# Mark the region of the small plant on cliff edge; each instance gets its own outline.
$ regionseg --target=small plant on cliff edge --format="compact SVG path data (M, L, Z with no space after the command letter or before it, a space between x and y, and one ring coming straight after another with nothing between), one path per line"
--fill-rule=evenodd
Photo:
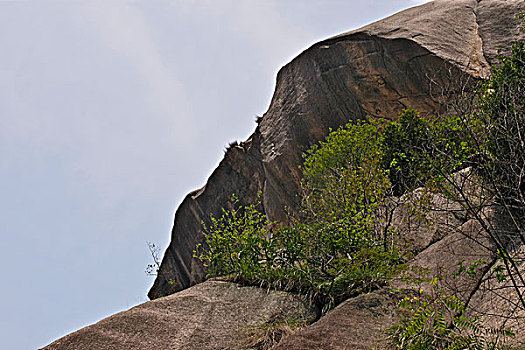
M223 276L227 275L235 279L243 278L250 281L259 280L261 276L261 260L269 243L267 239L269 223L265 215L256 208L259 203L246 206L239 205L239 199L233 194L231 198L234 208L228 211L223 208L223 214L220 218L210 217L211 223L208 227L203 223L204 242L197 246L194 255L202 261L207 270L208 277Z
M152 258L152 263L148 264L145 270L146 274L152 276L156 276L160 268L161 259L159 257L160 250L154 243L150 242L146 242Z
M145 273L150 276L157 276L160 270L161 263L161 259L159 256L160 252L160 248L155 244L147 241L147 244L153 261L146 266ZM164 276L165 277L169 285L174 285L177 281L173 278ZM162 295L157 296L161 297Z

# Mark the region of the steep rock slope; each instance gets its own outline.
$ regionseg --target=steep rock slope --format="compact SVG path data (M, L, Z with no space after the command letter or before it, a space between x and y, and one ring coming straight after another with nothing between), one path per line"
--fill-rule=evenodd
M204 277L203 266L192 257L195 245L202 240L201 221L208 220L209 214L220 215L221 209L231 207L230 198L234 192L243 203L254 203L258 191L262 192L264 209L270 220L286 220L285 210L296 212L299 202L297 194L300 174L301 155L307 148L325 137L329 129L366 116L395 118L402 109L410 106L425 114L443 111L442 101L477 78L488 76L490 64L495 63L498 50L508 51L510 42L519 38L518 24L511 20L523 6L522 0L438 0L402 12L363 28L328 39L312 46L280 70L277 77L276 89L270 105L252 136L246 141L229 149L219 166L210 177L205 187L189 194L176 212L171 242L167 249L157 278L148 295L152 298L170 294L202 281Z

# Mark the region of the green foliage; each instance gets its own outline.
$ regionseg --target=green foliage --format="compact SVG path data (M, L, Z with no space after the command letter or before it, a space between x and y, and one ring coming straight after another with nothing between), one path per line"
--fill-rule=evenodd
M396 349L411 350L455 350L472 349L479 350L500 348L506 338L515 336L509 328L495 329L488 329L482 325L480 317L472 316L467 316L468 310L464 302L452 295L446 294L434 284L434 294L427 294L420 292L414 296L407 296L399 302L399 308L402 314L399 322L388 329L390 336L391 345Z
M386 201L391 192L391 186L385 170L380 165L383 152L381 130L377 124L359 121L354 124L348 124L330 133L326 139L313 147L304 154L302 190L304 215L301 229L312 245L311 256L308 261L315 272L316 291L330 300L329 305L333 304L363 288L367 289L382 282L395 272L402 259L393 242L396 233L384 226L382 213L387 205Z
M387 125L384 130L384 147L385 151L381 160L382 166L389 171L389 176L395 195L400 195L411 189L422 186L425 179L429 171L429 164L424 161L428 152L428 122L421 118L417 112L413 110L405 110L400 116L398 122L393 122Z
M397 122L393 122L385 126L383 142L384 153L381 162L382 167L389 170L389 177L393 188L394 194L399 195L419 187L424 187L428 180L438 177L443 173L450 174L455 171L461 169L475 152L475 148L472 143L467 130L467 125L475 125L470 119L467 123L462 117L448 115L424 119L415 111L410 109L402 112Z
M256 209L255 205L237 207L230 211L225 210L222 217L218 219L212 217L210 227L204 226L205 243L196 248L195 255L204 262L208 272L208 277L226 276L232 280L306 294L323 313L345 298L360 291L372 289L397 271L396 267L401 260L396 251L384 251L383 245L364 236L362 228L356 228L356 222L352 223L354 229L342 221L323 224L305 224L297 223L293 226L271 227L262 213Z
M350 295L376 287L397 271L397 267L402 260L394 244L387 244L385 234L379 232L379 211L384 205L390 186L386 173L379 165L381 157L380 136L377 126L365 123L359 123L355 125L350 124L331 133L326 140L315 146L306 153L303 171L303 200L305 216L301 220L291 219L293 225L281 226L268 222L264 214L257 210L257 205L239 206L235 199L235 210L224 210L220 218L211 217L211 225L203 227L205 242L196 250L196 256L205 262L209 276L228 276L234 280L307 294L323 313Z
M196 256L206 263L208 277L227 276L233 280L307 294L323 312L351 295L375 288L401 269L403 258L395 245L396 233L385 221L385 215L392 205L392 187L387 175L397 171L401 175L398 185L407 187L406 180L413 183L429 177L431 165L424 145L429 137L441 137L439 133L429 135L429 130L457 130L457 119L436 120L431 123L425 121L412 111L404 111L399 122L386 126L384 133L377 123L360 122L346 125L330 133L326 139L306 152L304 156L302 188L303 211L300 220L292 218L290 226L281 226L269 222L264 214L257 209L259 205L240 206L236 198L231 198L235 209L225 210L220 218L211 217L211 225L203 227L205 241L196 251ZM461 153L462 144L439 138L442 145ZM418 165L425 158L427 163Z
M465 259L461 258L458 262L458 268L456 272L454 273L454 277L460 276L461 274L465 274L469 277L474 279L476 275L479 270L480 267L488 262L482 259L478 259L473 262L472 262L470 266L466 266L464 265Z
M382 137L377 125L358 121L356 124L349 124L330 133L326 139L313 147L304 154L303 177L303 204L309 219L321 222L352 218L361 221L355 224L360 227L373 226L365 221L371 219L373 214L389 192L390 186L386 173L380 166L382 152L381 143Z
M269 223L265 215L256 208L259 203L246 206L239 205L239 200L233 195L231 200L234 205L234 210L223 210L223 215L219 218L211 217L211 223L209 227L203 224L204 244L199 244L193 254L204 262L209 277L215 276L232 275L242 276L249 280L258 278L261 268L260 260L268 242L267 238Z

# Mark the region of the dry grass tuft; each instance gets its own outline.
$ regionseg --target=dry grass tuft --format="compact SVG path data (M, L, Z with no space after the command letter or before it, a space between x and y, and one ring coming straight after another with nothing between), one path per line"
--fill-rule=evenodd
M290 321L275 321L252 327L247 328L242 330L243 336L242 347L245 348L257 350L268 350L280 343L285 338L304 328L305 324L304 322L298 322L294 320Z

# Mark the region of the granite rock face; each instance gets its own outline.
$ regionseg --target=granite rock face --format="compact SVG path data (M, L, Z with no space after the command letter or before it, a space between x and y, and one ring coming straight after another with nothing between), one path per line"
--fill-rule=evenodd
M305 329L286 338L272 349L279 350L305 350L316 349L351 350L388 349L384 330L393 324L396 319L395 311L399 298L385 290L380 290L375 292L358 296L344 302L318 321Z
M148 295L151 299L170 294L200 282L204 279L204 271L200 262L193 258L193 248L202 240L201 221L208 221L210 213L218 217L222 209L231 207L230 197L233 193L244 203L253 203L261 190L264 209L270 220L286 221L286 210L294 213L298 210L301 155L304 151L327 135L329 128L334 129L348 122L369 116L394 119L404 108L413 107L424 115L443 111L446 98L477 79L487 77L500 49L507 54L513 40L523 39L523 34L519 34L518 23L512 20L523 6L522 0L437 0L404 11L360 29L333 37L313 45L281 69L278 74L275 92L270 105L252 136L245 142L231 147L204 187L189 194L177 210L170 244L166 251L158 276Z
M119 313L64 337L43 348L42 350L69 350L73 349L96 350L104 349L109 350L194 349L210 350L215 349L240 349L246 347L249 329L260 327L273 322L292 320L303 322L312 321L315 315L300 299L283 292L270 292L254 287L242 287L236 284L217 281L208 281L176 294L145 303L123 312Z
M300 297L283 292L272 291L213 280L209 280L169 296L153 300L108 318L53 342L44 350L79 349L262 349L259 335L253 338L251 330L257 329L264 331L275 324L296 322L308 324L316 320L317 313ZM442 276L441 287L468 303L471 313L484 315L483 322L490 327L510 326L517 333L512 343L525 345L525 315L522 309L516 308L515 295L510 282L498 283L494 271L489 268L497 259L495 245L478 221L469 217L460 197L448 198L440 194L433 194L423 209L425 216L414 215L409 208L403 205L418 196L425 195L421 188L400 198L394 212L393 224L397 229L415 257L409 264L418 268L428 269L432 276ZM398 302L406 295L398 291L403 288L414 289L413 285L395 279L387 285L377 290L350 298L315 322L281 340L273 349L303 350L312 349L389 349L386 328L398 320ZM504 212L496 206L492 206L482 213L493 234L500 233L503 243L508 245L521 244L512 234L513 230ZM480 197L479 182L475 173L469 167L455 174L454 181L472 204ZM467 267L475 261L483 261L474 276L455 275L460 257ZM515 253L517 257L523 256L524 246L516 246ZM525 274L525 265L520 265L521 274ZM494 317L503 313L510 318Z

